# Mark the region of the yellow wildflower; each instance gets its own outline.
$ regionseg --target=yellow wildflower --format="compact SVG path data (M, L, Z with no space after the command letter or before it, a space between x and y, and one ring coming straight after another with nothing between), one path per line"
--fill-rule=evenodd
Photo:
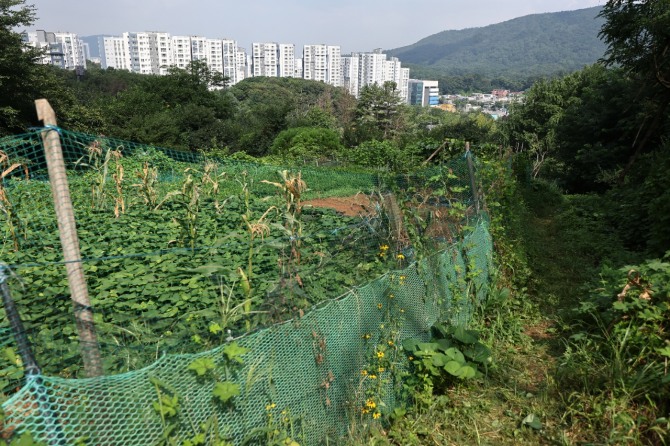
M369 374L369 378L373 380L377 378L378 377L374 374Z
M376 404L372 399L368 399L365 404L365 406L372 409L376 408Z
M396 254L398 255L396 256L398 260L404 260L405 258L405 257L402 253L398 253L400 254Z
M379 367L378 370L379 373L383 373L385 370L385 368L383 367Z
M266 405L266 410L268 411L273 409L277 406L276 405L275 403L271 403L271 404Z
M361 337L366 340L370 339L371 337L372 336L368 333L365 334Z
M380 303L377 304L378 309L380 309L380 311L383 307L384 306Z
M413 359L413 356L409 356L408 360L409 358L409 361L413 361L414 357Z
M384 356L384 352L382 351L378 351L376 354L378 358L378 359L382 359Z
M362 411L363 414L365 414L369 413L369 409L365 408L363 408Z
M373 418L376 419L380 418L381 414L379 412L376 412L373 414Z
M394 342L391 340L389 340L388 343L389 346L394 346Z
M361 373L363 376L367 376L368 373L367 370L362 370Z

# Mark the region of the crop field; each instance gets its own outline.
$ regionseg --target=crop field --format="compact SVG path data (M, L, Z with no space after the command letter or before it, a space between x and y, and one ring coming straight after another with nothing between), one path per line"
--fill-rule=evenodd
M430 233L431 249L451 243L460 230L467 208L456 200L447 203L444 198L465 195L464 180L448 169L426 172L419 178L385 178L379 174L310 168L286 170L279 167L232 161L198 159L194 162L176 161L156 149L133 150L129 156L120 148L102 147L95 142L73 144L81 153L67 153L70 187L80 241L82 258L106 374L114 374L143 368L167 353L191 353L210 349L238 336L272 324L301 317L312 308L340 296L390 270L404 269L429 247L409 243L409 236L420 231ZM43 373L70 378L82 376L83 370L49 183L37 165L6 157L5 172L14 167L2 186L4 229L0 259L11 268L10 288ZM24 376L17 352L5 341L0 389L7 396L18 388ZM394 188L404 200L390 219L384 197ZM411 221L400 237L394 219Z

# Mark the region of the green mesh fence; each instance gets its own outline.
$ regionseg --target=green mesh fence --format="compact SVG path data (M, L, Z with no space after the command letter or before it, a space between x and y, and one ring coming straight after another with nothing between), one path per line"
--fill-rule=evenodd
M0 328L0 342L6 357L1 359L0 391L9 398L4 404L6 433L27 431L48 444L132 445L159 444L168 437L180 443L201 436L228 438L233 444L266 444L284 434L302 444L336 444L350 425L392 412L409 362L398 346L408 337L428 338L436 320L466 325L487 294L492 247L485 216L476 213L466 157L438 167L399 176L312 167L291 168L229 160L211 160L192 154L60 130L86 275L106 377L85 378L39 132L0 139L5 175L2 187L3 240L0 258L13 273L7 280L42 373L25 377L7 321ZM300 194L301 206L291 208L291 196L281 185L298 178L309 188ZM364 411L371 394L379 403L376 411ZM390 193L398 207L388 205Z

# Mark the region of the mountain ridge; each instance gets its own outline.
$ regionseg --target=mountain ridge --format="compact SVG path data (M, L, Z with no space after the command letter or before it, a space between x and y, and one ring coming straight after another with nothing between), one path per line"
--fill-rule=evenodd
M607 46L597 37L604 20L598 16L601 6L577 10L527 15L487 26L444 31L430 35L410 45L385 51L391 56L397 57L406 65L438 70L444 75L461 75L473 73L490 76L511 76L515 75L538 76L574 71L595 62L603 56Z

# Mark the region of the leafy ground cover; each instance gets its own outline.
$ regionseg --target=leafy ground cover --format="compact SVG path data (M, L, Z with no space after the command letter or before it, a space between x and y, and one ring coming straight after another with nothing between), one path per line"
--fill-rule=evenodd
M173 162L156 152L147 156L124 158L109 151L79 162L88 169L69 176L85 269L97 327L108 371L115 372L137 369L152 362L162 353L200 351L256 328L299 316L316 304L338 296L400 264L391 254L380 255L380 246L389 244L389 233L381 211L344 214L323 206L303 205L301 200L348 193L352 190L368 195L375 184L350 175L346 182L333 171L320 176L310 170L307 183L300 174L241 163L192 165ZM17 177L4 182L5 208L13 210L5 225L2 258L17 274L10 284L44 372L69 377L78 376L80 370L75 327L71 319L71 308L49 183ZM7 346L2 387L8 391L21 376L17 353Z

